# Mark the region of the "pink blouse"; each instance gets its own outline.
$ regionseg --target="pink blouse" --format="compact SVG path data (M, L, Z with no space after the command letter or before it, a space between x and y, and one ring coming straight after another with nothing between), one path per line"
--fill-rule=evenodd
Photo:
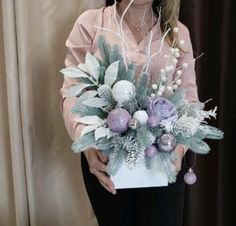
M65 66L77 65L84 62L86 52L88 51L98 57L99 57L99 51L96 41L99 35L103 34L108 42L111 44L120 44L120 38L114 32L118 32L117 20L119 22L120 18L116 10L115 5L98 9L88 10L78 17L70 34L66 42L68 50L65 61ZM195 64L189 32L186 26L179 22L178 21L179 34L179 40L184 40L185 42L183 46L184 52L180 51L180 56L176 65L178 67L184 63L188 63L188 68L184 69L181 78L182 82L181 86L186 89L186 96L189 101L198 101L196 81L194 68ZM82 128L86 125L79 123L75 120L77 116L71 112L71 108L75 105L76 97L66 97L67 91L79 82L75 79L64 77L64 83L60 90L61 97L61 112L63 116L66 128L72 140L76 140L80 135ZM138 72L143 67L146 61L147 57L146 51L148 42L150 39L151 30L143 39L140 43L137 43L132 33L126 23L123 22L124 35L126 40L130 59L136 66ZM158 77L160 69L166 66L166 59L170 52L171 48L165 40L161 54L151 59L150 66L151 82L155 83ZM152 29L153 38L151 44L151 54L155 53L159 49L163 35L157 22ZM176 76L176 68L173 72L172 79ZM114 31L112 34L107 29Z

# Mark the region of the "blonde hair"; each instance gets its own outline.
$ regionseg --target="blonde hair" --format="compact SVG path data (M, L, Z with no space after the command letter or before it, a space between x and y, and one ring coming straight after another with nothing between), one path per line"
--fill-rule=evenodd
M178 40L178 37L176 33L174 33L173 29L178 26L178 20L179 16L180 4L181 0L154 0L153 3L153 7L152 5L153 10L157 17L159 16L160 9L161 11L161 21L160 23L162 32L166 32L169 27L171 29L168 34L166 39L169 44L172 44L174 40ZM177 45L178 47L178 43L176 42L175 46Z

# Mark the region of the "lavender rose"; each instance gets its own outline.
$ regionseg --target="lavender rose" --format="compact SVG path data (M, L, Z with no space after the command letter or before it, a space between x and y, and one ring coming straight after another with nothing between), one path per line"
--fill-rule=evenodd
M147 112L149 116L156 116L158 117L160 121L164 119L165 119L172 122L176 121L178 117L177 110L175 106L172 102L165 98L161 97L150 98L148 105Z

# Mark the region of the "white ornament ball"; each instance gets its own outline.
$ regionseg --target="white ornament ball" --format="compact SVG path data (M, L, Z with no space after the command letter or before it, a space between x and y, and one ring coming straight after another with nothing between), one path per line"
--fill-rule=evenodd
M158 91L157 94L158 96L162 96L163 94L163 92L162 91Z
M173 30L174 33L178 33L179 32L179 28L178 27L174 27Z
M141 125L142 125L146 124L149 116L148 115L146 111L144 110L139 110L135 112L134 111L133 118L138 120Z
M117 82L116 82L113 87L112 89L112 93L115 100L120 104L130 100L134 95L135 89L134 84L129 81L125 80L121 80Z
M182 82L181 79L177 79L176 82L177 85L181 85Z

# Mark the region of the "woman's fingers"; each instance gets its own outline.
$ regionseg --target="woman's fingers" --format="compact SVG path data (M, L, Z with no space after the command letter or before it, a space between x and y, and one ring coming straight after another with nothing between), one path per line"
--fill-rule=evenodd
M107 170L107 165L105 164L104 163L108 161L107 157L102 154L101 151L95 150L90 150L86 153L86 157L89 165L90 172L96 176L100 183L105 189L113 194L116 194L116 191L113 183L107 175L106 176Z
M97 153L99 158L103 163L107 163L108 159L109 158L100 151L98 150L96 151Z
M177 173L179 173L180 169L181 170L183 155L184 157L184 150L182 146L181 145L177 145L176 149L174 150L176 155L176 160L174 162L175 168Z
M95 174L97 177L100 183L105 189L113 194L116 194L116 191L113 183L108 176L104 175L106 174L102 172L98 172L98 170Z

